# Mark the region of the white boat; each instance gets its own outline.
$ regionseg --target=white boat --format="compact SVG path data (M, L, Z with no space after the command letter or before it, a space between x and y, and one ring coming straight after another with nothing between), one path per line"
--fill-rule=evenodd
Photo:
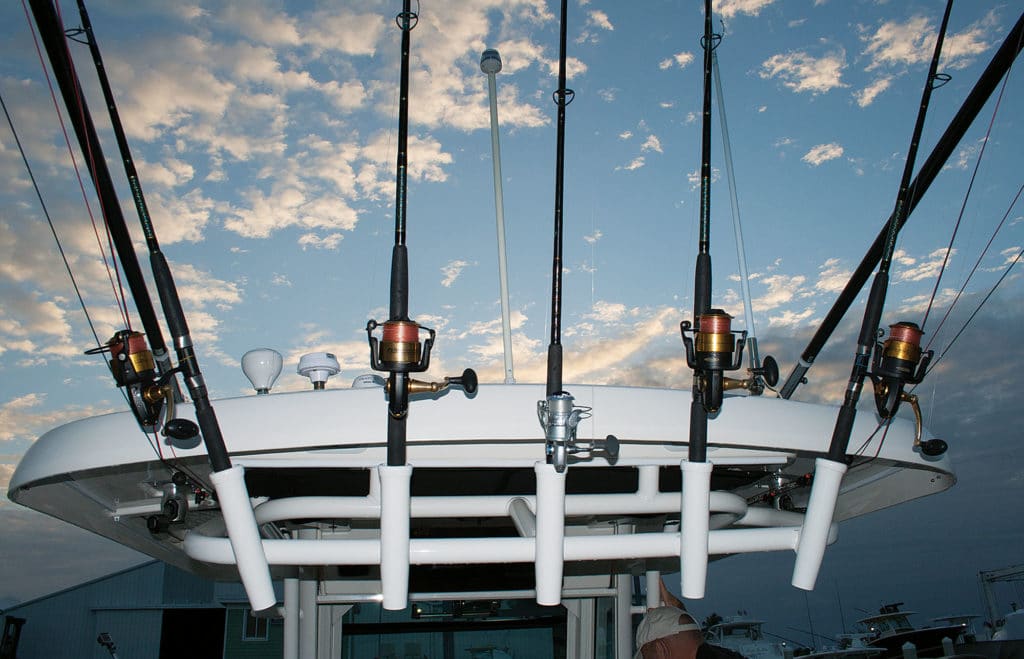
M257 395L213 401L226 454L216 455L189 430L205 422L188 403L147 424L128 411L75 421L45 433L29 450L9 482L10 499L195 573L221 579L242 579L254 611L279 612L272 579L284 579L285 625L297 625L299 608L319 603L382 602L387 609L404 609L409 601L487 598L535 598L541 605L608 595L617 599L617 637L630 637L631 574L646 572L650 605L655 603L660 572L682 572L685 596L702 597L707 560L732 554L769 551L795 552L794 585L812 589L827 544L836 540L839 522L946 490L957 481L946 453L921 450L935 439L918 419L880 419L862 411L851 427L847 464L821 458L837 424L837 407L727 392L707 425L706 460L693 461L689 433L695 396L688 390L570 384L556 389L530 384L468 384L469 397L444 389L453 382L414 383L403 368L420 360L420 327L395 313L379 344L374 343L375 321L369 327L371 363L390 373L390 391L366 377L353 388L324 385L331 372L329 355L317 355L305 369L316 387L306 392ZM388 409L396 397L396 382L411 389L411 404L390 416L403 420L402 461L393 461ZM264 369L254 380L257 390L268 390L273 378ZM384 357L385 346L414 354Z

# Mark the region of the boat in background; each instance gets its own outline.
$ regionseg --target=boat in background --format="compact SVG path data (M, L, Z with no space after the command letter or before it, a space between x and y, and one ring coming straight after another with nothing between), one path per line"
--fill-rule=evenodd
M901 610L902 602L883 605L877 614L857 620L857 625L862 632L871 636L867 644L884 650L883 659L894 659L903 656L903 646L909 643L914 644L918 657L940 657L948 654L942 640L946 639L954 645L963 643L965 634L970 630L969 625L963 620L963 616L957 616L945 624L923 627L915 627L908 618L916 612Z

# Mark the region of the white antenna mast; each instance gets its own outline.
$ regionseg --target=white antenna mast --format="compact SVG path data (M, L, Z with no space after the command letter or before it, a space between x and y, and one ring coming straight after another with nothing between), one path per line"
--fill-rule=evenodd
M482 53L480 65L481 69L488 77L493 170L498 246L498 257L504 355L505 384L515 383L513 365L508 285L508 277L503 204L502 182L496 93L496 74L503 68L498 50L488 49Z

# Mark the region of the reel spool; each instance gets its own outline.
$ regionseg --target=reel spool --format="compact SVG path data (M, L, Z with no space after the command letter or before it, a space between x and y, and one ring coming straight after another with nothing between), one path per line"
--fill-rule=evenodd
M430 354L435 338L435 331L408 320L389 320L381 324L374 320L370 320L366 328L370 349L371 367L375 370L396 373L423 372L429 368ZM428 337L420 341L420 331L428 331ZM373 334L379 327L381 330L379 339Z
M919 384L923 379L934 352L930 350L922 352L920 342L924 332L913 322L899 322L889 326L889 338L883 343L876 343L872 372L868 374L873 384L877 412L882 419L889 419L895 415L901 402L906 399L904 388L906 384Z
M724 372L740 369L747 331L731 331L731 316L719 309L712 309L697 317L697 327L693 327L689 321L681 321L680 328L688 365L698 376L699 393L702 405L709 414L717 412L721 407L725 385Z

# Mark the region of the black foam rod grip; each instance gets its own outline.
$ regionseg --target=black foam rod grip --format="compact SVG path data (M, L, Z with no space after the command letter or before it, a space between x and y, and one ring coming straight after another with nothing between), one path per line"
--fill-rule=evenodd
M408 320L409 281L408 254L406 246L396 244L393 248L391 276L390 307L390 320Z

